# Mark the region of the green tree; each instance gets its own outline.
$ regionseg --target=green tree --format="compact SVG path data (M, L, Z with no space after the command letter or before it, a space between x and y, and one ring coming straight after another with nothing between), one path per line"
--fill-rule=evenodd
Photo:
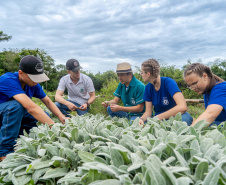
M18 71L19 63L20 62L16 59L19 57L19 54L18 50L10 50L8 51L4 50L4 51L0 53L0 64L1 74L3 74L7 72L13 72Z
M100 73L100 72L94 75L93 73L85 71L83 71L81 72L89 76L92 80L94 84L94 86L96 91L100 91L103 87L103 85L107 83L107 81L108 81L112 79L116 80L118 79L116 73L114 71L110 70L103 73Z
M9 36L6 34L2 32L4 31L0 31L0 42L5 41L9 41L12 37L13 36Z
M208 64L210 67L213 73L223 79L226 80L226 59L215 59L214 62L209 62Z

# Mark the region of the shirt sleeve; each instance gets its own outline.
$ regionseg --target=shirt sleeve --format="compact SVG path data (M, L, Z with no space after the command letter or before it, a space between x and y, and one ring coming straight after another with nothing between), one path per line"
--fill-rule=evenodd
M0 87L0 91L7 96L9 97L7 98L12 98L14 96L18 94L25 94L24 90L22 88L20 83L14 79L8 78L6 79L2 81L1 80Z
M60 80L57 90L65 91L66 87L66 85L64 77L63 76Z
M144 101L151 102L152 102L151 89L151 85L149 82L145 87L144 96L143 97Z
M37 84L35 87L33 98L34 97L41 99L45 98L46 96L46 95L42 88L40 84Z
M176 92L181 92L177 84L173 79L170 78L169 77L165 83L167 89L171 97L173 97Z
M121 81L118 86L113 95L119 98L121 98Z
M226 110L226 85L222 87L221 87L219 83L211 92L210 96L209 103L208 105L212 104L216 104L220 105Z
M88 78L86 85L87 91L88 93L96 91L95 90L94 85L92 80L90 79L92 78Z
M140 85L138 86L137 86L136 101L136 103L137 105L143 103L144 101L143 97L144 97L145 86L144 85Z

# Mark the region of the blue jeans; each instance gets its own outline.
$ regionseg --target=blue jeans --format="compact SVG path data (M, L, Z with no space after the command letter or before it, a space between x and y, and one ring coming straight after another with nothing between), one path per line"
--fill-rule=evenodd
M186 122L189 127L192 123L193 121L193 118L191 116L188 112L186 112L180 116L182 116L182 121Z
M71 117L68 111L71 111L67 106L58 102L55 102L55 104L59 109L62 113L63 114L67 117ZM88 108L84 111L78 109L76 110L78 115L80 116L86 114L89 110L89 108ZM74 104L75 106L80 107L81 105L70 100L66 100Z
M29 130L33 127L37 127L36 122L37 124L37 120L30 114L27 111L18 101L14 100L11 101L5 102L0 104L0 157L5 156L8 154L14 152L13 147L16 143L16 141L15 141L19 135L23 135L23 130L25 129L28 134Z
M110 115L112 117L126 118L131 122L129 123L133 123L130 121L134 121L137 117L141 117L139 116L130 116L129 117L128 112L121 111L115 112L112 111L109 105L107 108L107 112L109 116Z

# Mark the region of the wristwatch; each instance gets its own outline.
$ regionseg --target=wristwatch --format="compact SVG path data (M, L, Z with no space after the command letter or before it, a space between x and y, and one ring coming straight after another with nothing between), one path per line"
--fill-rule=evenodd
M89 101L85 102L87 104L87 108L91 107L89 106L91 105L87 102Z

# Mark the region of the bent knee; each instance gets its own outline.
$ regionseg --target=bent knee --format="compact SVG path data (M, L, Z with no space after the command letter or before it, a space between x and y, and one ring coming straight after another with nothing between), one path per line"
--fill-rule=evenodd
M7 107L7 109L11 111L15 111L21 113L21 114L24 113L25 109L22 105L22 104L15 100L11 100L13 101L10 101Z

